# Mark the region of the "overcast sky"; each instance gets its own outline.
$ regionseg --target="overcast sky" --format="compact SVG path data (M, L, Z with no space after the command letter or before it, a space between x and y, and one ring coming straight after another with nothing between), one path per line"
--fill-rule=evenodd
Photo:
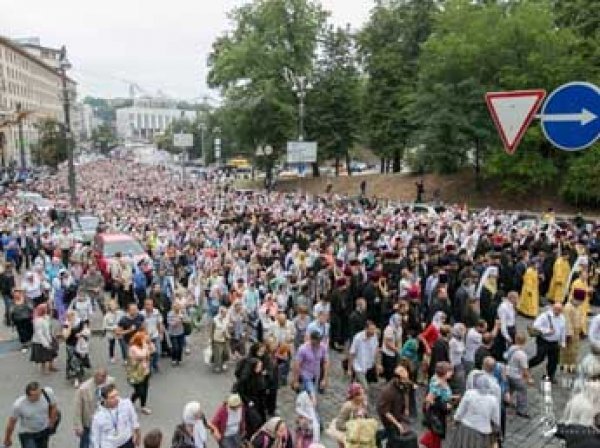
M205 85L206 59L214 39L231 26L225 14L236 6L247 2L240 0L0 0L0 35L13 38L39 36L43 45L54 46L67 45L69 57L74 67L70 75L80 83L80 93L107 97L128 96L128 82L135 82L152 95L159 90L172 97L191 99L210 93ZM342 25L349 23L355 28L364 23L373 4L373 0L321 0L322 5L332 12L332 22Z

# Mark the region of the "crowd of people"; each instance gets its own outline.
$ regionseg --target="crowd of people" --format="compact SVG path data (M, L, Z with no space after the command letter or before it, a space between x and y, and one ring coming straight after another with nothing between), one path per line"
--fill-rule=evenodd
M534 368L545 362L543 375L550 384L569 377L596 412L577 412L580 401L571 403L557 433L571 442L589 441L599 445L600 314L588 320L589 309L599 301L600 225L583 221L559 222L551 211L535 222L521 222L518 216L488 209L475 212L454 205L436 213L420 214L388 201L346 200L329 191L322 195L237 190L214 175L203 181L182 182L167 168L111 160L78 167L79 191L76 213L99 216L98 234L128 233L144 246L146 257L117 251L106 266L100 266L94 248L75 240L72 229L56 217L67 201L64 172L29 186L53 201L55 210L43 212L9 191L0 201L4 263L0 277L6 324L15 327L24 352L46 374L54 374L59 351L64 345L66 378L75 387L76 413L74 427L81 448L127 448L140 445L200 448L212 437L221 447L293 448L319 445L325 434L342 447L375 446L441 448L491 448L502 444L506 431L506 415L512 407L520 418L529 419L528 388L534 385ZM160 430L142 436L137 412L149 415L149 387L153 374L178 368L191 350L199 350L216 374L233 369L233 389L209 420L197 400L184 405L182 422L162 443ZM15 403L3 440L10 447L17 423L23 448L45 448L61 417L53 391L34 381ZM121 398L112 378L90 358L91 319L99 312L110 364L120 357L133 390L129 398ZM334 361L341 362L348 384L347 399L334 421L323 422L321 396L329 388ZM286 386L297 392L295 421L286 421L278 415L278 394ZM587 338L592 349L584 371L576 366L585 354L581 342ZM207 346L193 347L191 334L199 327ZM531 359L525 349L529 338L535 338L536 353ZM517 313L533 320L525 327L517 325ZM160 361L165 354L171 358L171 368Z

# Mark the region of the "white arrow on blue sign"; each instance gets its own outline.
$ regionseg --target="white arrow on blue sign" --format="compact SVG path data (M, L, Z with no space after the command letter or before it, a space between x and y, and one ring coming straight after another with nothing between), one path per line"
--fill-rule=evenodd
M600 137L600 88L590 83L584 82L572 82L560 86L549 95L538 117L541 121L542 129L547 139L558 148L568 151L576 151L584 149L594 144Z

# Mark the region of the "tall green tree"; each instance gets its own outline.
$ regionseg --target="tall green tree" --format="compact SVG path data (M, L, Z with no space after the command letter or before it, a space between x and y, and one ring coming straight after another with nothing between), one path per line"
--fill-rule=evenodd
M359 36L359 44L367 80L364 96L363 109L365 135L370 146L381 158L383 171L385 159L393 159L393 171L400 171L403 154L409 143L409 137L415 125L409 120L407 113L417 81L417 66L422 44L428 37L431 31L432 18L438 7L435 0L378 0L369 20Z
M47 119L42 120L35 125L38 132L38 142L32 147L33 151L33 160L40 165L46 165L56 169L60 163L64 162L68 157L68 147L64 132L60 123L53 119Z
M118 140L114 128L108 124L103 124L92 130L91 139L93 146L105 154L113 147L117 144Z
M349 28L335 28L331 25L324 34L313 79L315 85L308 95L307 126L307 133L311 140L317 141L319 146L318 156L320 160L335 159L336 175L339 174L340 161L345 161L350 174L350 150L357 141L360 129L360 123L361 81L358 67L354 37Z
M285 67L299 74L310 74L317 44L317 38L324 26L327 15L317 2L309 0L255 0L233 10L229 16L233 24L233 29L216 40L208 60L209 71L208 84L212 87L221 89L227 114L237 116L233 122L236 145L252 152L259 144L271 144L277 153L281 153L287 140L295 136L297 114L296 99L283 75Z
M585 70L585 63L576 49L580 41L570 30L557 28L552 6L549 1L472 2L468 0L449 0L436 18L432 35L424 45L419 64L419 80L411 113L415 123L420 123L413 137L420 145L421 157L430 169L440 172L452 172L477 160L485 162L488 173L499 177L505 184L517 182L525 190L551 181L563 155L550 147L535 129L535 124L518 150L521 154L512 158L501 153L500 143L484 103L484 92L544 87L549 90L569 80L577 73ZM538 163L540 158L550 163Z

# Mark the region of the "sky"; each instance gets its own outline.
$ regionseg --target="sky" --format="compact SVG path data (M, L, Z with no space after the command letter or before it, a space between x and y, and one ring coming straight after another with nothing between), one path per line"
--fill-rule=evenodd
M42 45L54 47L67 46L68 56L73 66L70 76L78 82L80 97L87 95L106 97L128 97L130 83L135 82L148 94L155 94L159 91L172 98L198 100L205 95L217 96L206 87L205 80L207 72L206 60L214 40L231 26L226 13L236 6L243 4L248 0L0 0L0 35L11 38L39 36ZM321 0L322 5L333 14L330 21L341 26L349 22L354 29L361 26L367 19L374 0Z

